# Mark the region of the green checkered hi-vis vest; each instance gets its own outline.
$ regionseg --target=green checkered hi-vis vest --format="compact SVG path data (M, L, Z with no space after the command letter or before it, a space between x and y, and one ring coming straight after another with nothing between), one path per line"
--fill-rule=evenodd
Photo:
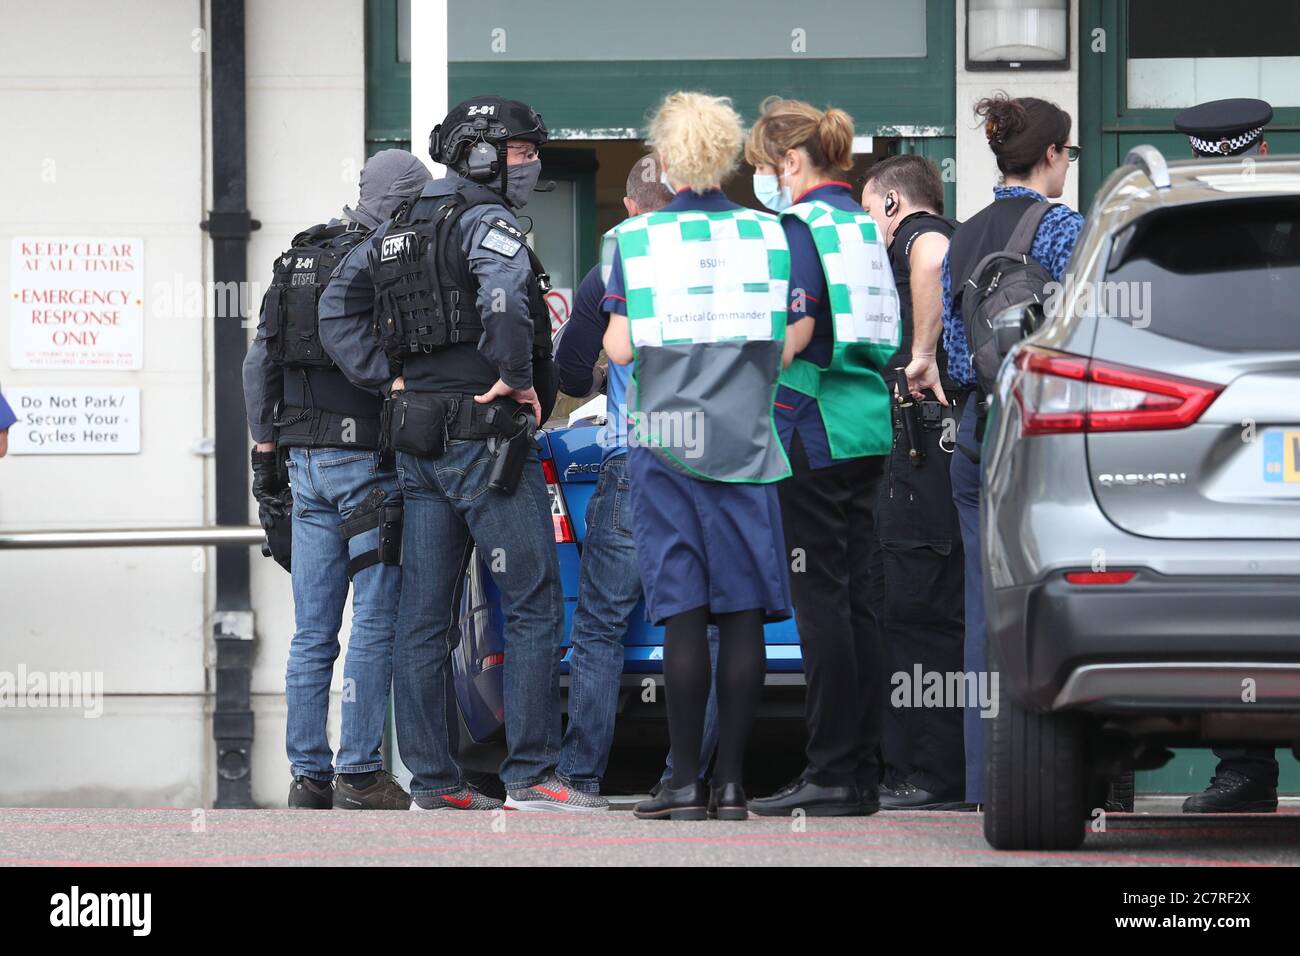
M602 258L607 282L616 248L620 256L635 363L628 391L629 445L651 448L662 459L693 477L723 482L768 483L787 477L791 468L774 426L773 403L782 364L789 276L789 251L778 217L748 209L648 213L624 222L606 234Z
M826 429L832 458L839 460L889 453L892 443L890 400L881 371L899 346L901 337L899 301L887 252L870 215L842 210L816 199L795 205L783 211L808 225L823 268L833 323L834 346L830 365L825 369L797 357L781 376L781 384L816 399ZM793 290L797 308L800 290Z

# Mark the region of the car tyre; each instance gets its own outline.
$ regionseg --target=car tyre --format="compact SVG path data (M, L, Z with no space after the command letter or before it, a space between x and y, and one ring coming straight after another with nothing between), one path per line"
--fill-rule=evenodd
M1033 713L1012 699L1003 686L999 688L999 711L993 719L989 744L987 802L984 808L984 832L987 842L998 850L1076 850L1084 841L1088 791L1085 753L1086 727L1081 717L1072 713Z

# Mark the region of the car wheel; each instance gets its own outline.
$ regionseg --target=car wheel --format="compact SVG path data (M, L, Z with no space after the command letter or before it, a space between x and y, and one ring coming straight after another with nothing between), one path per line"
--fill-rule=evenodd
M1085 758L1085 724L1078 715L1063 713L1037 713L1024 708L1010 697L1004 686L999 688L999 709L992 725L988 759L987 803L984 808L984 833L989 845L1002 850L1066 850L1079 848L1085 836L1088 791Z

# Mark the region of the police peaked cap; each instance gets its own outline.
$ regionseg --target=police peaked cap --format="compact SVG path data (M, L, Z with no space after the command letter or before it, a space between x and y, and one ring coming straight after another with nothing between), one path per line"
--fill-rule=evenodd
M1273 110L1270 104L1262 100L1249 98L1234 98L1212 101L1191 107L1178 113L1174 120L1174 129L1187 135L1195 152L1203 156L1234 156L1250 148L1263 136L1264 127L1273 119Z
M495 96L482 96L469 99L452 108L444 120L431 131L429 142L430 157L436 162L452 166L461 160L467 146L480 140L503 149L507 140L522 140L541 145L547 141L549 134L540 114L523 102Z

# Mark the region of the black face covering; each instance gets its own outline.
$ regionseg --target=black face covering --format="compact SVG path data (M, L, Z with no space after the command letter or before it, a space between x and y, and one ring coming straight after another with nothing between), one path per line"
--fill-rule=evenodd
M533 160L522 164L508 166L506 172L506 188L505 195L507 200L513 207L518 208L524 206L528 201L538 181L541 170L541 160Z

